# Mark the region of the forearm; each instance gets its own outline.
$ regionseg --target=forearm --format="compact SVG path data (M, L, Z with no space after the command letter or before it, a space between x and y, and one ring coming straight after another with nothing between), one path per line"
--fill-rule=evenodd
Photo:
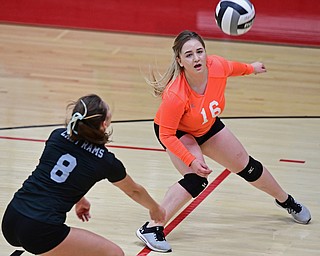
M190 166L190 165L195 158L196 158L185 146L176 136L169 136L161 134L160 137L160 138L162 142L166 147L166 148L180 159L187 165L185 166Z
M130 193L128 193L128 196L141 205L150 210L155 208L158 207L158 204L150 195L141 185L137 184L137 188Z
M231 68L230 70L232 71L230 75L233 76L239 76L252 74L254 71L254 67L253 65L239 62L229 61L229 65Z

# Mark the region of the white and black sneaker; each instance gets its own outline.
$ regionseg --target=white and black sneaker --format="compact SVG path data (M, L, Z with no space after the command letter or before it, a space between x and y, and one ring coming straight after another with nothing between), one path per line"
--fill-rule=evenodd
M289 195L287 200L283 203L281 203L277 200L275 200L277 206L281 207L287 210L288 213L291 214L291 215L295 221L301 224L307 224L309 223L311 219L311 215L309 210L303 205L296 201L295 200L291 195Z
M166 241L165 236L163 230L165 229L161 226L157 226L148 228L147 226L150 222L146 222L143 226L136 231L136 234L139 239L145 243L147 247L148 247L152 250L158 252L171 252L172 250L170 244Z

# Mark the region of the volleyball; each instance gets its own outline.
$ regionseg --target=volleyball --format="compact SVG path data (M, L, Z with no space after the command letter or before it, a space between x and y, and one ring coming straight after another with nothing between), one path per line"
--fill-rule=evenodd
M248 0L222 0L216 5L215 16L216 23L221 30L226 34L234 36L242 35L248 32L251 28L253 24L255 17L255 10L253 4Z

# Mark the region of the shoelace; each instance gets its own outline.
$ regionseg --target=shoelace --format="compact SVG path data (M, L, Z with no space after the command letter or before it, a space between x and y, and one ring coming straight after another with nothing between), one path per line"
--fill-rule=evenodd
M287 209L287 210L289 214L293 213L297 213L296 214L300 212L301 212L302 208L302 206L294 201L293 200L292 205L290 205Z
M155 232L154 233L155 239L158 241L164 241L166 240L164 234L162 230L161 230L157 227Z

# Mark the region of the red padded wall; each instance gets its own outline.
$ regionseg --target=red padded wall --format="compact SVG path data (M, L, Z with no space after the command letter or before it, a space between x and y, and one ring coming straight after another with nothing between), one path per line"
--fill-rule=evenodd
M256 10L256 18L252 29L245 35L233 37L224 34L216 27L214 19L214 10L218 0L207 1L201 0L164 0L158 1L144 0L44 0L0 0L0 22L47 26L126 32L174 36L182 30L187 29L198 31L203 37L215 39L287 44L313 46L320 47L320 7L319 0L270 0L266 1L260 0L252 0Z

